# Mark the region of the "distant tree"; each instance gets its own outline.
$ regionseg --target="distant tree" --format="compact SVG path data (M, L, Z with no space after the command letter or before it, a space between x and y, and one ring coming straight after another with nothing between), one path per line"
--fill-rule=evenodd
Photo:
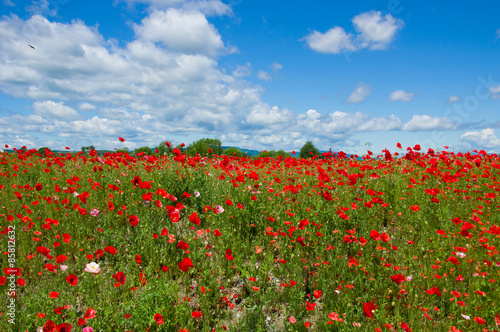
M274 156L275 152L275 150L269 150L271 151L263 150L265 151L260 151L258 155L257 154L257 158L264 158L268 157L272 158Z
M220 140L207 138L203 138L193 142L188 146L187 151L188 156L194 156L197 154L203 156L222 155L223 151Z
M317 157L318 155L319 158L320 154L319 150L315 147L313 143L309 141L307 141L301 149L300 151L299 158L311 158L316 155Z
M86 154L88 154L91 150L95 150L95 147L92 145L88 146L85 146L87 147L83 146L81 147L81 151Z
M147 155L151 155L153 154L153 150L149 147L147 146L143 146L138 148L133 151L133 154L138 154L142 152Z
M236 156L239 158L245 157L245 154L239 149L235 147L230 147L226 149L225 149L223 153L224 155L229 156Z
M172 155L173 153L173 149L174 149L170 144L170 142L169 141L167 146L167 141L162 141L159 145L155 147L155 153L157 149L158 151L157 153L160 155ZM168 146L169 144L170 146L170 147Z
M50 153L52 151L47 147L41 147L37 150L38 154L39 154L43 156L44 156L46 155L46 151L47 149Z
M125 153L129 153L129 148L127 147L123 147L125 148L118 149L117 148L116 153L121 153L119 152Z
M275 152L274 157L275 158L279 157L280 156L284 158L290 157L291 155L291 153L289 153L283 150L279 150Z

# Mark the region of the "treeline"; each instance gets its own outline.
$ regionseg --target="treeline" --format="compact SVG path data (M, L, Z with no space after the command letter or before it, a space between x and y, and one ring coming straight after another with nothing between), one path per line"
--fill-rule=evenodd
M239 158L249 158L249 156L239 149L235 147L231 147L224 149L219 139L203 138L191 143L186 147L183 143L174 147L169 141L163 141L153 148L146 146L137 148L132 151L127 147L121 148L116 150L117 153L127 153L135 155L156 155L161 156L165 155L170 156L175 154L173 150L177 149L183 154L190 156L197 156L210 157L217 155L235 156ZM314 146L312 142L307 141L301 149L298 158L304 158L321 157L319 150ZM268 157L275 158L281 157L285 158L298 155L282 150L260 151L258 155L251 157L254 158ZM91 150L95 150L94 145L80 147L83 154L88 154ZM38 149L38 153L42 155L51 150L45 146Z

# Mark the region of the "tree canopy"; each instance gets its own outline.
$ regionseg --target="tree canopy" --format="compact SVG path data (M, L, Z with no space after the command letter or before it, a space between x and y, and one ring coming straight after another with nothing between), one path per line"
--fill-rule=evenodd
M311 141L307 141L301 149L300 151L299 158L311 158L314 156L320 156L320 152L319 151L314 145Z
M223 151L220 140L216 139L207 138L203 138L193 142L188 146L186 151L187 155L191 156L195 156L197 154L201 156L223 155Z

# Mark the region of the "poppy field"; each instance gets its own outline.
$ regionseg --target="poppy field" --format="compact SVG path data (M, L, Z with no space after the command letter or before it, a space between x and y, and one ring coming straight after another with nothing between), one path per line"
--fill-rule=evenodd
M39 154L36 150L18 149L13 153L0 153L0 240L2 256L0 262L0 331L325 331L500 331L500 157L480 151L456 154L447 149L422 151L418 145L404 149L399 144L392 151L384 150L379 156L369 152L358 159L342 152L311 158L240 158L233 156L189 157L176 148L170 156L118 153L51 153Z

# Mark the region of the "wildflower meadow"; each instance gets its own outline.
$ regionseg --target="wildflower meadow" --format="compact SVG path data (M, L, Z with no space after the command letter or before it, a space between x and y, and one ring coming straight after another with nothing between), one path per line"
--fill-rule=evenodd
M404 148L399 145L378 155L369 151L365 156L348 156L343 152L323 154L320 158L239 158L235 156L189 157L176 148L171 156L119 153L57 153L23 149L0 153L0 249L3 254L0 261L0 331L183 331L500 331L500 200L500 157L481 151L454 153L447 149L422 151L419 146Z

